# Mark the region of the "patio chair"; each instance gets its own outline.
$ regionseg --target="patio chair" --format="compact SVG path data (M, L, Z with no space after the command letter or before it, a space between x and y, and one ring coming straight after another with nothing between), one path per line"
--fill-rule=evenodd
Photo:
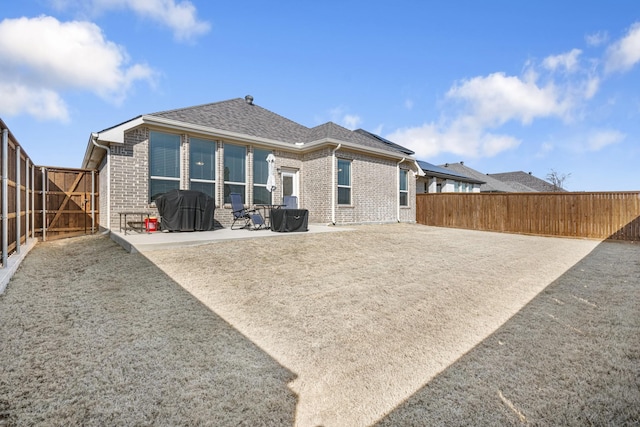
M266 226L262 215L255 209L251 210L245 209L242 200L241 194L237 193L230 193L230 198L232 207L233 221L231 228L233 230L248 228L256 230L263 228ZM236 222L241 222L243 226L234 228Z
M284 196L283 199L284 208L287 209L297 209L298 205L297 196Z

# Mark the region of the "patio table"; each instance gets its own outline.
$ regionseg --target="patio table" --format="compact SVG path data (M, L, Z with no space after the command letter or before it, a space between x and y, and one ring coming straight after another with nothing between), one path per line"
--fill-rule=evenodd
M263 211L263 218L265 222L265 226L266 228L270 228L270 223L271 213L270 215L271 210L275 209L279 209L287 205L282 204L254 204L255 208L264 210Z

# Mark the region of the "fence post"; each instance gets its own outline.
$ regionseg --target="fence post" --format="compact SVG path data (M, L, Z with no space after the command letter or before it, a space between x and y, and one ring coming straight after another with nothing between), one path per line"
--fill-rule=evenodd
M46 179L46 168L41 166L42 178L42 242L46 241L46 193L45 189Z
M35 238L35 169L36 169L35 165L32 165L31 172L31 183L32 187L31 198L31 209L32 207L31 215L32 229L31 227L32 236L30 237Z
M20 190L21 182L21 172L20 168L21 156L21 147L18 145L16 145L15 154L16 152L16 175L15 179L16 197L16 254L20 254L21 232L21 188Z
M29 172L30 168L30 160L27 156L25 159L25 243L27 243L29 238L29 228L30 230L29 221L29 216L30 202L29 198L30 182Z
M92 225L91 230L92 234L95 233L95 170L91 170L91 211Z
M3 129L2 132L2 204L2 268L7 268L8 253L8 198L7 194L8 188L8 129Z

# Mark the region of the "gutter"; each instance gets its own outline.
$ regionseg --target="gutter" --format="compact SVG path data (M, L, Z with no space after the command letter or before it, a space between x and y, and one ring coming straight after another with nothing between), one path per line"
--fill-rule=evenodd
M400 179L400 164L404 162L406 158L404 156L397 164L397 183L396 187L397 193L397 222L400 223L400 193L399 189Z
M91 133L91 142L97 147L106 150L107 156L106 155L107 183L107 198L106 202L107 208L107 215L106 230L102 234L108 234L110 231L111 216L110 201L110 150L109 146L98 144L97 141L99 134L97 133Z
M336 225L336 194L337 190L336 189L336 157L335 155L336 151L340 149L342 145L340 142L332 151L332 175L331 198L331 204L332 208L331 217L331 221L332 225Z

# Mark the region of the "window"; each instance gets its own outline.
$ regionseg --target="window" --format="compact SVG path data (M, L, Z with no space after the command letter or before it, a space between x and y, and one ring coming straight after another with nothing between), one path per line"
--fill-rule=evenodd
M179 189L180 185L180 136L151 131L150 133L149 152L149 190L150 200L153 201L160 195L174 189Z
M408 206L408 170L402 169L400 171L400 179L399 188L400 192L399 195L400 202L400 206Z
M216 142L194 138L190 138L190 154L189 158L190 166L190 189L202 192L215 199L215 172Z
M268 165L266 161L267 156L272 152L268 150L258 149L254 149L253 158L253 198L254 204L271 204L271 194L266 187L268 176Z
M338 159L338 204L347 205L351 205L351 162L347 160Z
M246 147L228 144L224 144L224 203L231 203L229 195L231 193L240 193L244 204L246 200Z

